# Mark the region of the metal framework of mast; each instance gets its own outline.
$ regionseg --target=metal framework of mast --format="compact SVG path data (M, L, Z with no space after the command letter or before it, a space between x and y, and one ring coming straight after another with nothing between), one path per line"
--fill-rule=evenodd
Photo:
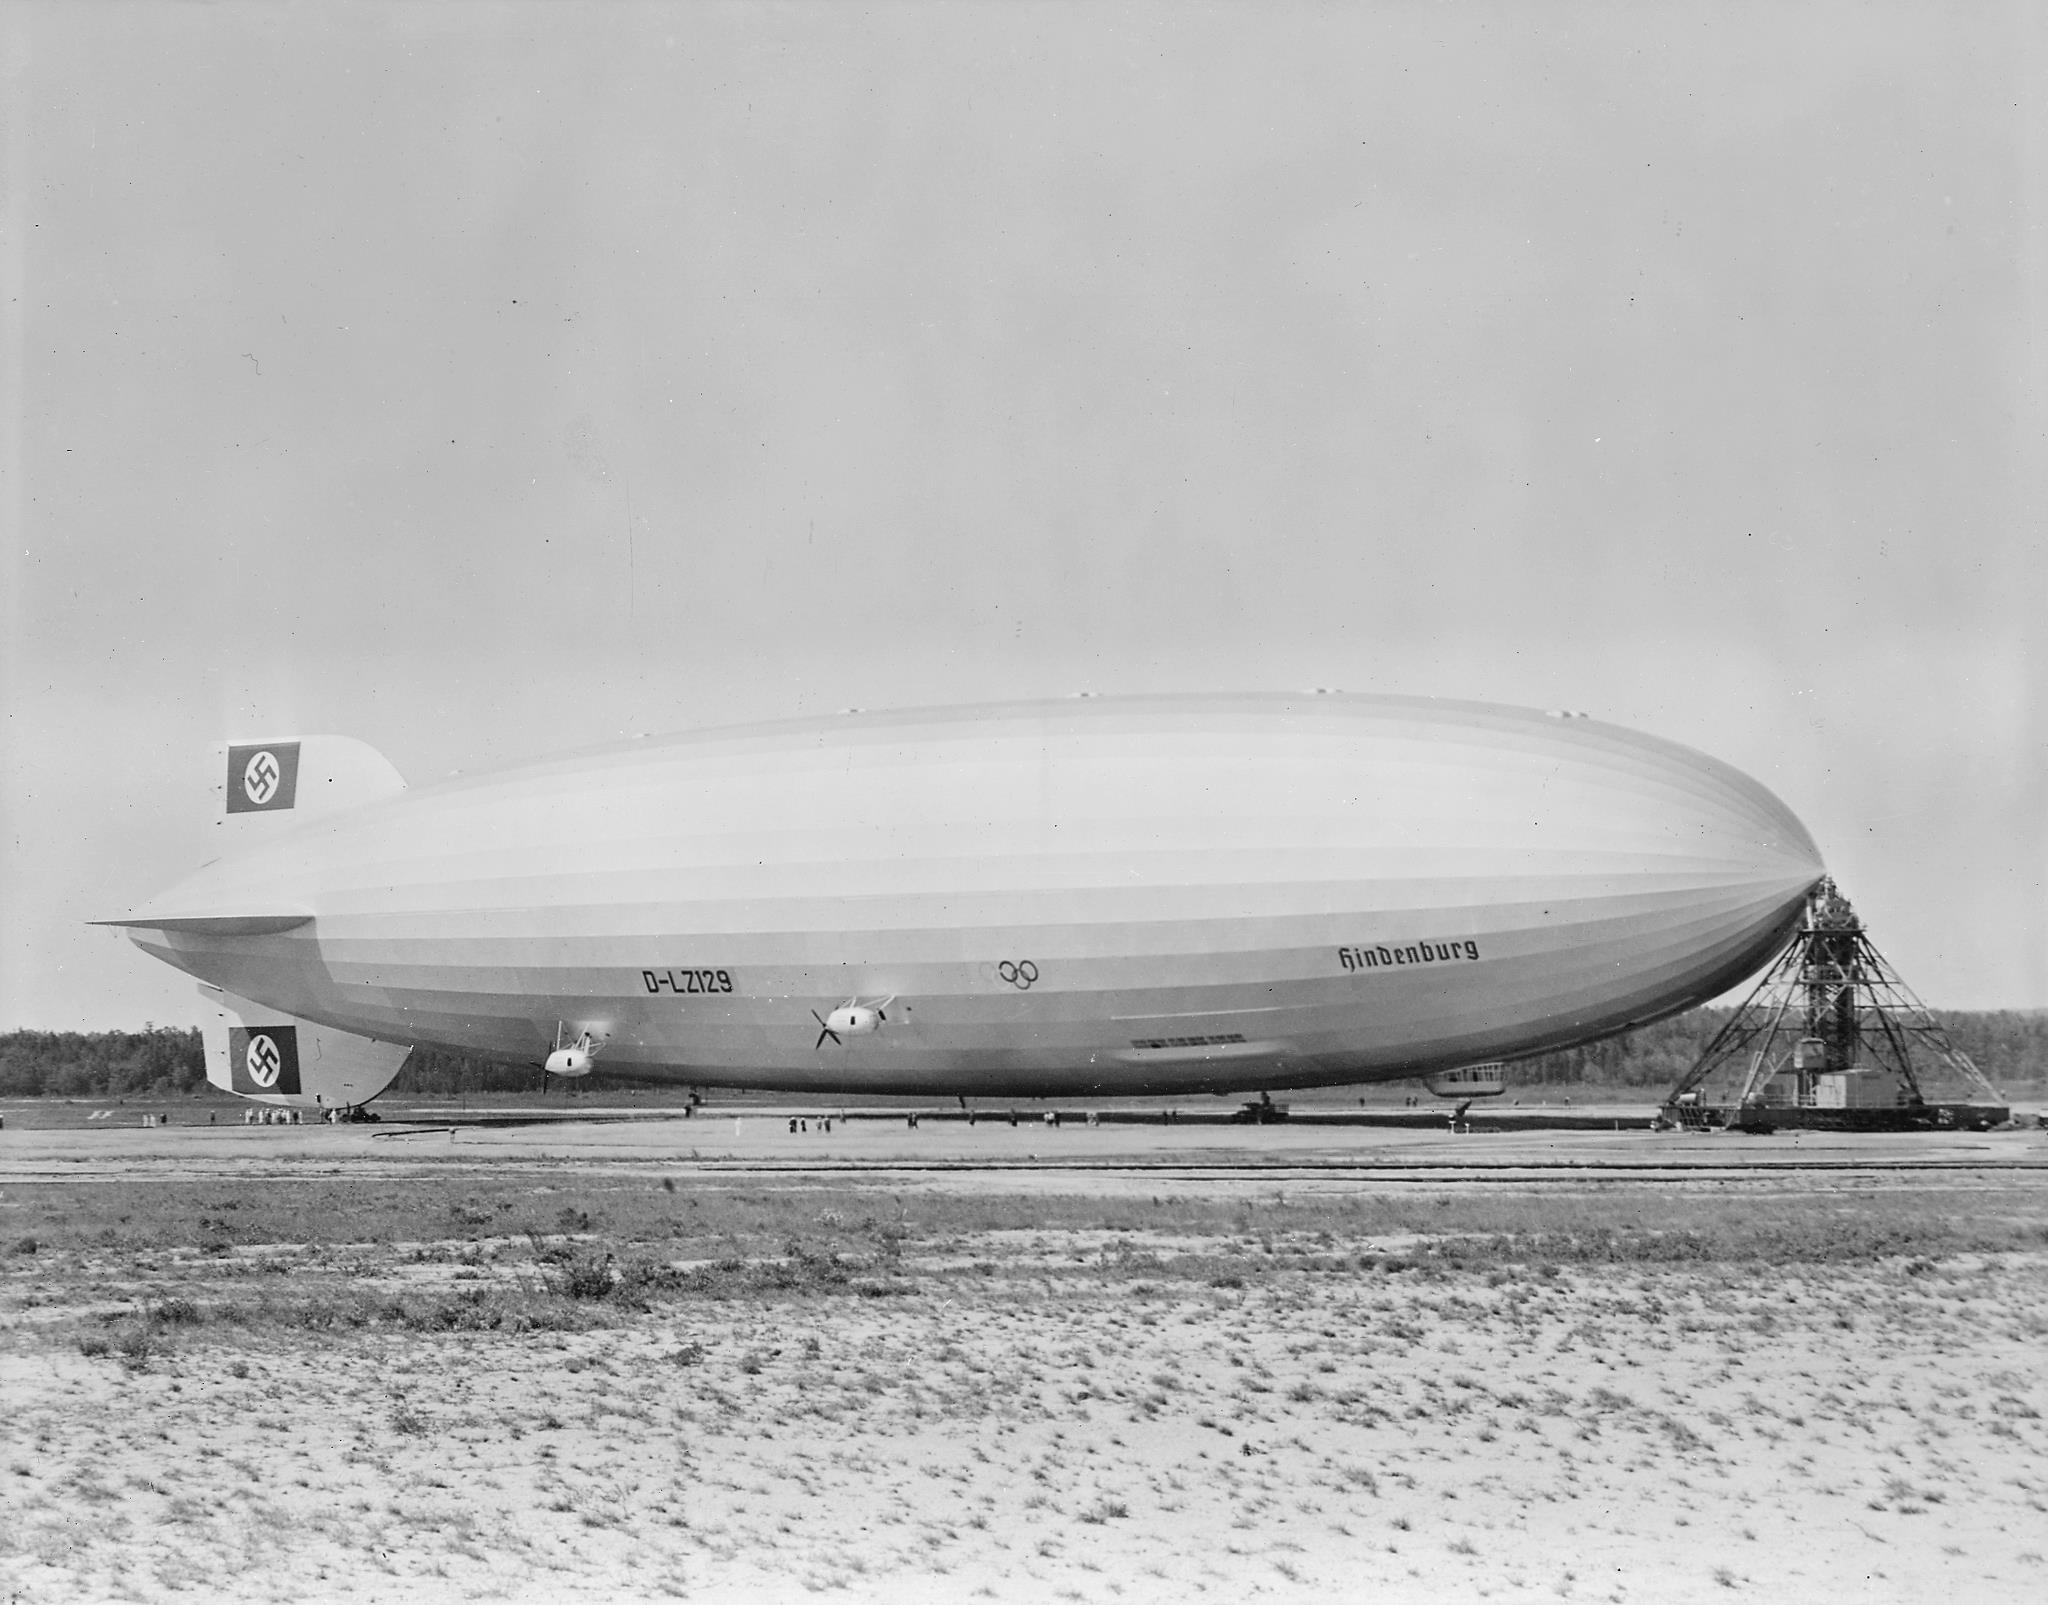
M1860 920L1830 878L1823 878L1809 896L1805 919L1791 943L1667 1097L1666 1112L1679 1120L1698 1119L1708 1110L1725 1110L1733 1118L1762 1107L1788 1110L1833 1107L1821 1095L1824 1079L1882 1072L1893 1078L1895 1109L1908 1114L1947 1105L1999 1106L1999 1094L1871 943Z

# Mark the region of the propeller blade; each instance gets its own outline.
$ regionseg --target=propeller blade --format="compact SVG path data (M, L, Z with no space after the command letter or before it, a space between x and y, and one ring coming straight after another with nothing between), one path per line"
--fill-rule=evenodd
M814 1020L817 1020L821 1027L820 1035L814 1045L814 1052L821 1048L829 1037L835 1045L843 1045L839 1036L815 1010L811 1010Z

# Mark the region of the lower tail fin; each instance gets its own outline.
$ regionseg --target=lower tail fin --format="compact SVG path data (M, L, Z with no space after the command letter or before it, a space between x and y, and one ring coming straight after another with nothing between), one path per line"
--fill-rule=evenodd
M210 1005L202 1024L208 1081L225 1091L265 1103L314 1108L347 1108L366 1104L387 1089L412 1051L411 1045L383 1042L305 1021L203 984L200 994Z

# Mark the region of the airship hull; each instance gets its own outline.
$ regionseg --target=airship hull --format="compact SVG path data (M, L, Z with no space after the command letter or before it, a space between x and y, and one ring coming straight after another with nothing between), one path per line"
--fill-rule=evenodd
M1584 1041L1691 1006L1736 984L1781 948L1822 865L1797 818L1757 783L1690 749L1595 722L1471 704L1337 696L1117 699L874 715L688 734L409 792L257 839L130 918L141 946L239 996L345 1032L539 1062L566 1033L596 1041L598 1069L690 1084L849 1092L1022 1096L1255 1090L1407 1076ZM824 1029L844 1005L878 1006L880 1022L857 1036Z

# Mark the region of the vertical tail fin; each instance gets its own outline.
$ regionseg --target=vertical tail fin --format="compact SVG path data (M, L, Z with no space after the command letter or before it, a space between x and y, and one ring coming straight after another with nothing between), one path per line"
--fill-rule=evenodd
M308 735L279 740L229 742L222 753L219 822L238 821L253 815L288 815L291 822L392 796L406 789L399 772L373 747L352 738L333 735Z
M203 984L199 992L208 1005L202 1024L208 1081L225 1091L269 1103L304 1107L347 1108L369 1103L390 1085L412 1050L409 1044L383 1042L309 1022Z

